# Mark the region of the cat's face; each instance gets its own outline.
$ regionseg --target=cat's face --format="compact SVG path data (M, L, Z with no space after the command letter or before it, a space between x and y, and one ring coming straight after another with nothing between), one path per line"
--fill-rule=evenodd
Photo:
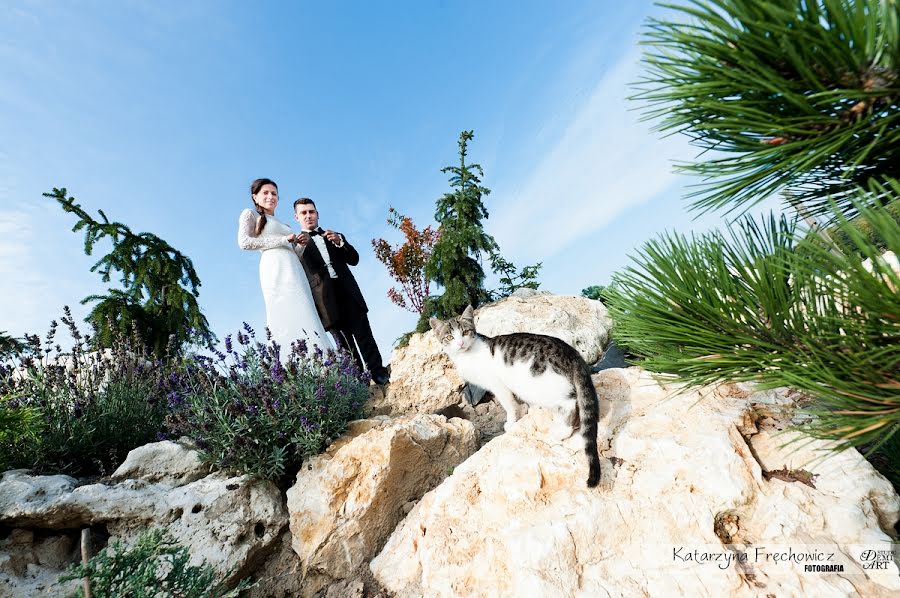
M451 355L467 351L475 341L475 332L473 308L469 305L461 316L447 320L440 320L432 317L429 322L439 339L445 351Z

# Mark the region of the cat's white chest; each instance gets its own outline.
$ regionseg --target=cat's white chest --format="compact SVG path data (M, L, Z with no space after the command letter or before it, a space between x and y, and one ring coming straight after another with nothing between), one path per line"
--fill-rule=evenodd
M477 345L464 352L460 352L450 356L460 376L466 381L485 388L491 388L497 380L490 353L487 347L483 345Z

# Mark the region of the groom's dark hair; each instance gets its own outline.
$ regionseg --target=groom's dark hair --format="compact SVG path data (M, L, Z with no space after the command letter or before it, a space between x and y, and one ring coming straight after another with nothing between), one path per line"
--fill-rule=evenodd
M317 209L315 204L313 200L305 197L301 197L294 202L293 207L295 211L298 204L299 205L306 205L311 204Z

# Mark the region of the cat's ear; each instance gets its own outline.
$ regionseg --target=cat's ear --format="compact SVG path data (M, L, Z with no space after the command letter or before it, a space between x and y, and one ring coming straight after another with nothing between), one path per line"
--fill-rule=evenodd
M461 316L462 319L473 320L474 318L474 309L470 303L463 312Z
M432 330L439 331L444 325L442 321L434 317L432 317L428 320Z

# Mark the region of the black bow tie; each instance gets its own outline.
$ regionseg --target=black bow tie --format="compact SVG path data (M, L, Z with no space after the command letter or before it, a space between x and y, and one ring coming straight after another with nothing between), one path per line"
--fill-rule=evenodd
M306 232L311 236L321 235L325 233L322 229L319 229L315 230Z

